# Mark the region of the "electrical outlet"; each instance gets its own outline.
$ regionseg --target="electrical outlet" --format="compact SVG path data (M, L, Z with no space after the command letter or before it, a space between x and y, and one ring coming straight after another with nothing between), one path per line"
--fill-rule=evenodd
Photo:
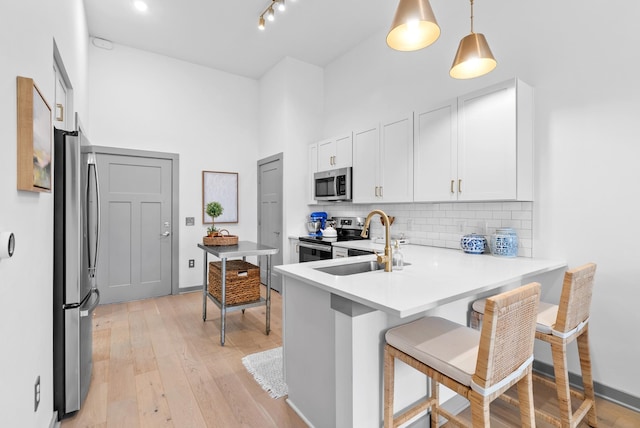
M38 408L40 401L40 376L38 376L34 385L34 412L36 412Z
M195 266L195 260L193 259L189 259L188 262L188 267L190 268L194 268Z

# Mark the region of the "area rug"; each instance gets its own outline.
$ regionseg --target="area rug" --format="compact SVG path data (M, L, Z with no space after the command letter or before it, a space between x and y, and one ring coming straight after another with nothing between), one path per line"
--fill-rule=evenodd
M288 394L287 385L284 383L282 347L278 347L273 349L248 355L242 358L243 364L256 381L263 389L268 392L271 397L276 399L284 396Z

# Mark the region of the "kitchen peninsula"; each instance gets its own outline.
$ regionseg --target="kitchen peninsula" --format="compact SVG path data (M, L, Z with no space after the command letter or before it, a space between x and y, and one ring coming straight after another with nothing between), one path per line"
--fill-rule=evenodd
M401 247L406 265L403 270L388 272L379 270L343 275L332 274L318 269L347 265L358 267L375 266L375 255L288 265L274 267L283 277L283 339L285 366L285 378L289 391L289 404L314 427L378 427L382 420L382 351L386 329L426 315L439 315L460 323L466 323L468 305L475 299L534 281L543 284L543 299L557 300L566 266L565 262L527 258L501 258L488 255L473 255L457 250L411 245ZM427 394L427 384L423 376L398 362L396 368L396 412ZM365 241L340 244L352 248L382 250L384 246ZM443 400L452 397L444 393ZM339 271L349 270L340 266Z

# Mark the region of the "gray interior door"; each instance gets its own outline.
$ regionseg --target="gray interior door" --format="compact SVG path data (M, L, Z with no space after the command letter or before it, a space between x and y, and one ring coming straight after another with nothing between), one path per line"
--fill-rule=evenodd
M283 197L283 184L282 153L259 161L258 162L258 242L279 249L278 253L272 256L272 266L281 265L283 258L283 247L282 238L283 216L282 201ZM272 269L271 287L276 291L280 292L282 288L282 277ZM261 282L266 284L265 267L261 260Z
M100 194L101 238L99 252L100 261L97 273L100 285L101 299L103 303L120 302L172 294L172 162L167 159L97 153Z

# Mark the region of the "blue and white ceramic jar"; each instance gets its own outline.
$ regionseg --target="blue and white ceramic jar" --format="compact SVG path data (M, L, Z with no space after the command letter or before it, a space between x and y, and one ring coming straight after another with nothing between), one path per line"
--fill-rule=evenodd
M515 230L511 228L500 228L491 236L490 247L492 254L496 256L507 257L518 257L518 247L519 243L517 234Z
M460 245L462 249L465 253L472 254L480 254L484 253L487 243L486 238L482 235L471 233L473 234L464 235L461 239Z

